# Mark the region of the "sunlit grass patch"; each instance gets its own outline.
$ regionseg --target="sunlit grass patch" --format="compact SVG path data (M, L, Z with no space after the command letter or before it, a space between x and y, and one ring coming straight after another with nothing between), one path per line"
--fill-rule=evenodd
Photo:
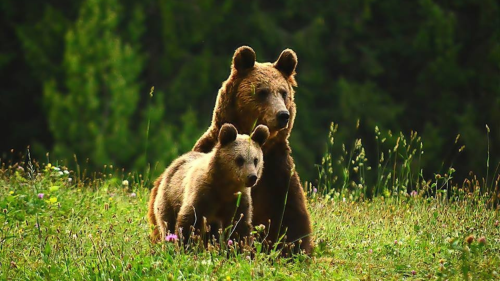
M332 125L328 152L320 168L320 179L316 185L304 184L314 231L315 251L312 257L298 255L291 258L281 258L279 251L264 248L262 238L269 226L255 227L255 240L251 252L239 250L237 240L211 245L207 249L186 251L178 242L178 237L168 236L163 243L151 244L149 237L151 228L146 218L150 181L138 174L127 174L110 166L104 166L103 172L90 175L78 168L74 172L64 166L52 163L42 164L29 158L24 163L1 163L0 176L0 279L123 280L161 279L168 280L400 280L500 280L500 231L498 207L498 172L494 172L489 180L481 180L472 176L459 185L453 182L454 169L450 167L442 174L436 173L432 179L425 179L419 165L422 147L421 141L414 132L410 137L388 133L384 136L376 130L380 143L377 166L369 167L362 141L357 139L349 151L343 146L342 153L336 154L333 149L336 126Z

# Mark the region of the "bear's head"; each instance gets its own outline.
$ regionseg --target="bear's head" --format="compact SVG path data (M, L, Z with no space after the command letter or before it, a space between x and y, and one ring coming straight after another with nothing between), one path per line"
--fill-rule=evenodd
M254 186L261 176L264 166L263 159L262 146L269 137L269 131L267 127L263 125L257 126L250 136L239 134L236 128L231 124L224 124L221 128L219 134L218 143L215 149L216 166L219 171L218 175L225 178L228 182L235 183L241 188Z
M253 49L244 45L236 50L233 57L230 77L224 84L219 94L218 105L215 110L221 110L218 120L220 125L224 123L233 123L241 133L249 133L256 124L266 125L269 129L271 139L279 134L287 138L292 127L296 112L294 100L294 89L297 85L294 75L298 60L294 51L290 49L285 49L274 63L262 63L256 62L256 55Z

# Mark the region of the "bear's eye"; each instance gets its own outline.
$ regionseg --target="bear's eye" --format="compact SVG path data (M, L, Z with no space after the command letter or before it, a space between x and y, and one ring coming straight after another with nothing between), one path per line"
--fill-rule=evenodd
M284 100L286 100L288 96L288 92L286 90L282 90L281 93L282 96Z
M258 162L258 159L256 158L254 158L254 166L257 166Z
M258 90L257 95L259 99L264 99L268 96L270 91L267 89L260 89L262 90Z
M236 158L236 162L237 166L241 167L242 166L243 166L245 161L243 157L241 155Z

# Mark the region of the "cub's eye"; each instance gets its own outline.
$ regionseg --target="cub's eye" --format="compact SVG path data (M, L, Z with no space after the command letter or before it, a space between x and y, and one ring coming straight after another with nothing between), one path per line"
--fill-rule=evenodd
M281 93L282 96L284 100L286 100L288 96L288 92L286 90L282 90Z
M270 93L268 89L262 89L257 91L257 95L259 99L263 99L267 98L267 97L269 94Z
M256 158L254 158L254 166L257 166L258 162L258 159Z
M243 166L245 161L243 157L241 155L236 158L236 162L237 166L241 167Z

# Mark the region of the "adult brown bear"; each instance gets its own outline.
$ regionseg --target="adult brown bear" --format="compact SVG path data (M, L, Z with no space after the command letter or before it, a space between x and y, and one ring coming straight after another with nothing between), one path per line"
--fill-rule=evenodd
M230 77L222 84L218 94L211 125L201 138L196 143L193 150L206 153L210 152L217 143L218 133L223 124L230 123L234 125L241 134L250 134L255 126L261 124L265 125L269 128L270 136L263 148L265 167L262 177L251 192L253 204L253 226L262 224L268 227L267 241L276 242L283 242L280 238L285 235L287 243L280 243L280 247L287 245L283 251L285 255L291 252L297 252L299 248L306 253L311 254L313 246L311 237L312 233L310 218L306 205L306 201L299 177L296 171L288 140L292 129L296 112L293 87L297 86L295 79L295 71L297 64L297 57L294 51L289 49L284 50L275 63L262 63L256 62L256 55L252 48L244 46L236 50L233 58Z

